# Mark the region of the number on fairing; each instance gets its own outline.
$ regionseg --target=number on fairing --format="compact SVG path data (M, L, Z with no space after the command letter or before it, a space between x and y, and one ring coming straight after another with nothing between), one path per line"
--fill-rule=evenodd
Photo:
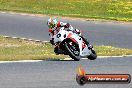
M57 36L57 38L61 37L61 36L60 32Z

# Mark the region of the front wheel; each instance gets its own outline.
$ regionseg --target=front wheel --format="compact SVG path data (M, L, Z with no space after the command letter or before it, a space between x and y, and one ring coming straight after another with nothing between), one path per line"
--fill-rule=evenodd
M97 54L96 53L94 50L90 50L93 52L88 56L88 59L93 60L95 60L97 58Z
M79 44L76 44L71 41L68 41L64 43L64 46L66 51L70 57L76 61L79 61L80 59L80 51L78 45Z

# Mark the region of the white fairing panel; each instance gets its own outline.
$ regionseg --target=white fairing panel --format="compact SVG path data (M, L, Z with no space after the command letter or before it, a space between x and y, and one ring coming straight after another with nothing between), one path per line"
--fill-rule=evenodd
M64 39L64 35L66 35L66 32L63 27L61 28L60 29L58 33L54 35L54 43L58 42L62 42L65 38Z
M83 49L82 50L82 45L83 41L81 37L77 34L72 32L73 31L68 31L64 30L64 27L63 27L59 29L58 33L57 33L53 36L54 40L54 43L61 42L65 39L66 39L70 32L71 33L73 34L69 37L75 39L79 45L80 52L80 56L85 56L90 55L91 51L92 50L89 50L87 46Z
M81 56L86 56L87 55L88 56L92 53L91 50L89 50L87 46L83 49L83 50L81 54Z

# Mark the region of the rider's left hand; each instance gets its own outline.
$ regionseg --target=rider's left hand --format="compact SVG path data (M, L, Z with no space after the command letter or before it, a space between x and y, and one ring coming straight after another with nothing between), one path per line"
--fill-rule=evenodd
M68 23L63 27L68 28L70 27L70 24Z

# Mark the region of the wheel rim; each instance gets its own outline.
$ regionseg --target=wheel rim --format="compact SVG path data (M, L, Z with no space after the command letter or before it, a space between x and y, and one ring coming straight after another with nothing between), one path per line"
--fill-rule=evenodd
M76 44L75 44L71 42L68 43L68 48L72 51L74 55L79 56L80 54L79 50Z

